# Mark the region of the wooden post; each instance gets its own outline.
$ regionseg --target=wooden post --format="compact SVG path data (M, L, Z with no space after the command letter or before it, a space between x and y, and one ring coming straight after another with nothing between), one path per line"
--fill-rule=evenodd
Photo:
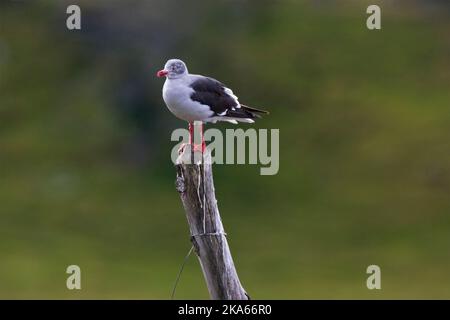
M176 166L177 170L176 187L181 197L190 229L192 242L201 266L211 298L217 300L248 300L249 297L241 285L234 265L217 205L214 187L210 152L206 150L204 154L204 164L202 164L201 153L195 152L196 164L192 164L190 144L186 146L177 159Z

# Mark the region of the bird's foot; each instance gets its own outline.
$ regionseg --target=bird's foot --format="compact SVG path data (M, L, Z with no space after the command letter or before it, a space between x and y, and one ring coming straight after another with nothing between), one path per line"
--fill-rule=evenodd
M178 151L179 154L183 153L186 147L188 146L192 146L193 150L193 152L200 152L204 153L206 149L206 145L204 141L202 144L196 144L182 143L179 148Z
M206 149L206 145L204 141L202 144L195 144L195 143L191 146L193 146L193 151L196 152L200 152L204 153L205 149Z

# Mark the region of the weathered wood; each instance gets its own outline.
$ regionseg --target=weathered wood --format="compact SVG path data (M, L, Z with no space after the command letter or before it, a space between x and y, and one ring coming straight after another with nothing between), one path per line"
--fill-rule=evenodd
M176 187L180 195L186 214L191 234L191 240L201 265L211 299L220 300L245 300L249 299L239 280L230 251L219 212L215 195L210 152L205 151L204 158L204 166L201 162L201 153L195 152L195 164L191 164L191 151L188 144L178 157L176 166L177 170ZM202 207L205 200L205 208ZM204 185L202 182L204 176Z

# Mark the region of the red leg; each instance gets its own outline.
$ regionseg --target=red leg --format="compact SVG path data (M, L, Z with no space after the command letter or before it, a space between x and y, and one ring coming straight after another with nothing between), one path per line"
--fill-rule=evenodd
M179 154L183 152L186 145L192 145L193 141L193 134L194 128L192 123L190 122L188 123L189 135L189 143L181 143L180 148L179 146L178 152Z
M203 154L206 148L206 144L204 138L204 132L203 130L204 126L202 121L201 126L201 149Z
M203 126L203 122L201 122L200 126L200 130L201 144L195 144L195 124L189 123L190 137L190 144L191 144L194 151L204 152L206 148L206 144L204 139Z
M194 124L190 122L189 123L189 144L193 145L194 135Z

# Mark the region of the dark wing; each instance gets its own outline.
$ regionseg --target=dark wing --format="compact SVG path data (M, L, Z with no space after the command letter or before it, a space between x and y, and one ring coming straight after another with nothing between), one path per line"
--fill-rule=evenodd
M203 77L194 81L190 86L194 91L191 95L191 99L205 105L209 106L216 116L220 116L234 118L253 118L258 117L258 110L246 107L240 105L236 98L232 93L233 92L220 82L212 78L207 77Z
M194 91L191 95L191 99L204 105L208 105L213 112L218 116L234 118L247 118L252 119L261 117L264 114L268 114L268 112L266 111L253 108L240 104L230 89L220 82L212 78L206 77L201 77L193 82L190 86Z
M191 95L191 99L205 105L208 105L211 109L217 115L221 114L229 109L236 108L238 105L237 101L231 96L225 92L225 86L220 82L214 79L206 77L203 77L197 80L196 80L190 85L194 91Z

